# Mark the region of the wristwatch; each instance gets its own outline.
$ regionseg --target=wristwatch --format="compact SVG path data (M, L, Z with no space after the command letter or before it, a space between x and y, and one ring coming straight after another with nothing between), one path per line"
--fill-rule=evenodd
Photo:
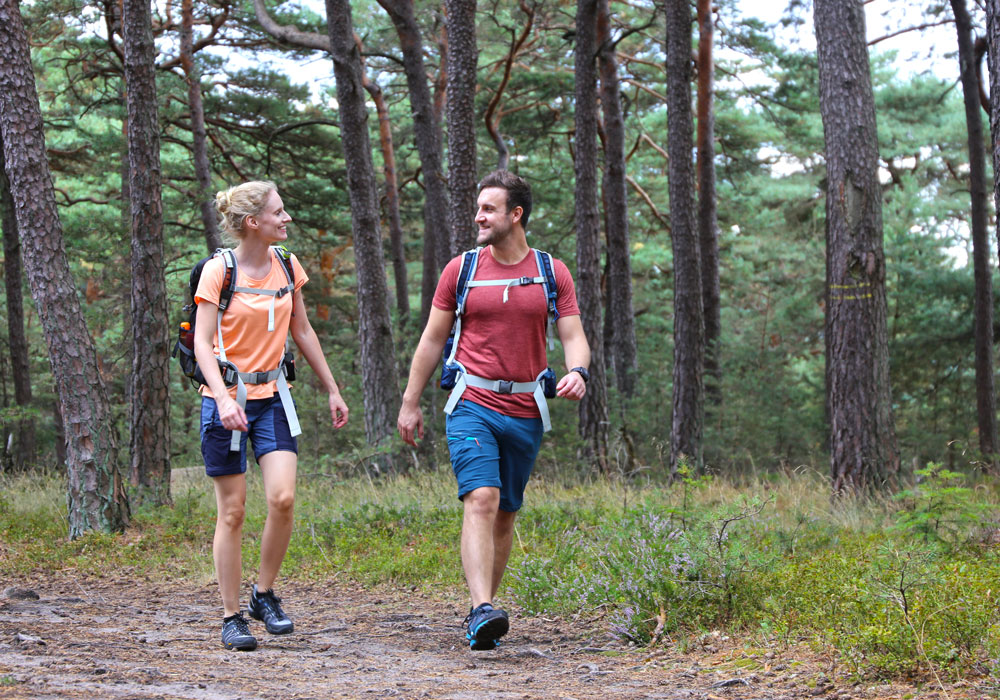
M586 368L582 367L575 367L570 370L570 372L577 372L583 379L585 383L589 382L590 378L590 373Z

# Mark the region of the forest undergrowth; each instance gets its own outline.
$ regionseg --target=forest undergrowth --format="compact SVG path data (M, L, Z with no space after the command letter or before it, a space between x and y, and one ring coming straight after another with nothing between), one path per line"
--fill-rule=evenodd
M832 501L824 478L811 469L767 475L738 483L719 477L685 474L673 486L650 479L554 477L543 468L530 485L517 525L510 567L499 598L527 615L599 618L624 643L650 647L672 643L684 650L721 634L742 640L748 650L805 643L836 658L860 677L893 679L929 675L945 681L977 676L1000 691L1000 495L996 487L931 464L894 496ZM463 582L457 546L462 515L451 475L444 469L383 478L309 473L303 468L297 493L296 526L282 575L303 582L335 579L373 586L384 584L458 590ZM113 573L155 574L202 585L213 581L211 542L216 510L210 482L195 467L175 473L172 507L138 509L124 535L91 533L70 542L66 537L65 485L60 475L0 475L0 579L11 582L26 574L75 571L89 576ZM259 471L250 467L243 562L255 562L265 509Z

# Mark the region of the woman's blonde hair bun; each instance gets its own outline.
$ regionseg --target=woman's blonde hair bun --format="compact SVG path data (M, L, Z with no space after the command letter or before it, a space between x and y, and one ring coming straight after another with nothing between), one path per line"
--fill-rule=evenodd
M269 181L251 181L217 192L215 200L215 206L221 218L220 223L224 232L233 238L242 239L245 235L243 228L245 220L248 216L258 216L262 211L271 192L277 189L274 183Z

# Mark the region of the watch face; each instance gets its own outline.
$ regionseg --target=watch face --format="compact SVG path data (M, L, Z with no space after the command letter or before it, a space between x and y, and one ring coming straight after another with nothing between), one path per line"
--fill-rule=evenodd
M570 371L573 371L579 373L586 383L590 378L590 374L588 370L582 367L578 367Z

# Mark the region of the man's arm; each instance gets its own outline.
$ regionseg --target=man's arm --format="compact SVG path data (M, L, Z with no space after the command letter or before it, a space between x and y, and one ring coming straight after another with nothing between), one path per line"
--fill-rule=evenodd
M565 364L567 371L577 367L589 368L591 354L588 342L579 315L561 316L556 322L557 329L564 351ZM586 383L580 373L569 371L559 382L557 386L557 396L563 397L573 400L581 400L586 392Z
M417 437L422 439L424 434L422 413L419 404L420 396L438 363L452 327L455 313L442 310L432 305L426 326L421 336L412 361L407 385L403 397L397 423L397 427L401 437L408 444L415 446Z

